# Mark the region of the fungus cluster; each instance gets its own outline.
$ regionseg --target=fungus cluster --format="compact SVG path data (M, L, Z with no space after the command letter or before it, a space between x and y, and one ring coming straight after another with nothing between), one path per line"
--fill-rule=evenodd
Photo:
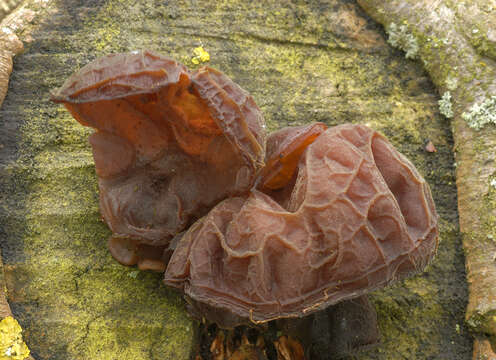
M436 253L438 240L437 217L429 187L413 165L381 135L365 126L347 124L329 128L321 123L285 128L266 136L263 117L252 97L222 73L208 67L192 71L166 57L147 51L105 56L84 67L53 94L53 100L64 104L77 121L96 130L90 137L99 184L101 213L113 234L108 244L111 254L121 263L165 272L164 283L182 290L193 310L226 328L245 323L261 323L280 318L302 317L342 301L357 298L370 291L423 269Z

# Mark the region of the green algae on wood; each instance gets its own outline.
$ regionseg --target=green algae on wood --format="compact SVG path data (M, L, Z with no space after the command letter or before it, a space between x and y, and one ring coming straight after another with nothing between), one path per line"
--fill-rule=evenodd
M66 352L77 358L102 359L117 357L124 359L146 358L143 353L182 359L188 358L193 334L193 326L189 317L185 314L180 296L169 293L160 283L160 277L154 274L143 274L136 279L126 276L129 271L113 261L105 248L106 239L110 234L99 218L96 182L93 168L65 165L40 179L35 175L23 181L29 181L24 202L24 209L15 212L23 214L25 220L23 225L15 215L9 219L12 227L27 227L22 239L24 260L11 258L6 266L6 276L10 291L11 304L18 310L22 310L19 318L29 330L33 350L42 358L56 358Z
M25 330L25 337L37 359L153 359L160 358L189 359L194 336L194 327L191 318L186 314L181 297L161 286L160 275L141 273L134 278L127 275L131 271L114 262L106 250L106 241L110 233L100 219L96 179L90 150L86 140L89 132L56 107L48 103L49 89L60 85L61 69L69 73L72 69L61 63L72 57L65 55L50 57L39 52L37 38L53 24L50 12L61 10L52 7L31 31L36 41L27 47L25 55L19 61L11 83L13 93L19 92L17 96L8 96L0 116L2 129L15 129L10 135L16 142L2 150L11 152L11 161L5 162L7 157L1 159L2 218L1 223L6 279L10 303L17 318Z

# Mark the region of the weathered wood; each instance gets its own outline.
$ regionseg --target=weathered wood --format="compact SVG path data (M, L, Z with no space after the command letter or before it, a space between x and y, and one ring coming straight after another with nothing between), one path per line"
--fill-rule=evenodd
M0 21L1 21L19 5L22 1L23 0L0 0Z

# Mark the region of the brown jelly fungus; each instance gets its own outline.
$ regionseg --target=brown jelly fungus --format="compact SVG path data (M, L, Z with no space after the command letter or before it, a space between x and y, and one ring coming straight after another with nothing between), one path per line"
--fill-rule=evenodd
M303 142L306 148L298 159L294 175L283 176L286 180L291 176L293 180L279 182L283 186L277 191L264 191L263 187L251 190L249 194L224 200L190 228L178 243L165 274L165 284L181 288L194 306L200 307L205 314L212 314L216 322L230 326L249 320L254 323L261 323L278 318L301 317L344 300L352 299L423 269L436 252L438 240L437 216L429 187L411 163L382 136L363 125L342 125L327 129L311 141ZM275 149L275 154L287 154L298 134L309 132L313 125L306 128L287 128L269 136L267 147L269 155ZM287 147L274 145L281 137Z
M164 56L148 51L141 51L124 54L111 54L95 60L70 77L61 88L54 92L52 99L65 105L77 121L96 130L90 137L99 185L101 214L113 233L113 237L109 242L110 251L117 260L128 265L140 262L136 254L137 244L145 244L158 247L158 253L174 236L188 227L222 199L244 193L251 188L265 157L264 118L251 96L222 73L207 67L191 72L182 65ZM147 261L143 268L162 268Z

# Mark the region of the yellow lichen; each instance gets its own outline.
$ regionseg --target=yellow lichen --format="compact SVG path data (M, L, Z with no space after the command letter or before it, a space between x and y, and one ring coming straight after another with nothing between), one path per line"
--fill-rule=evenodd
M208 62L210 59L210 55L201 45L193 50L193 52L195 56L191 59L192 63L197 65L201 63Z
M22 334L22 329L16 320L11 316L9 316L0 321L0 360L21 360L26 359L29 355L30 351L25 343L23 342L21 332Z

